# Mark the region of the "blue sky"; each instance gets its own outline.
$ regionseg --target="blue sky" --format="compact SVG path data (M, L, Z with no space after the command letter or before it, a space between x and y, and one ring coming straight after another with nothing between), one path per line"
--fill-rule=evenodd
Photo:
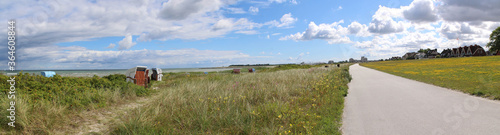
M128 68L139 65L164 68L202 67L226 66L233 64L324 62L331 60L338 61L365 56L372 60L389 58L393 56L401 56L406 52L415 51L421 48L438 48L438 50L473 44L485 46L491 31L500 25L500 10L488 10L499 6L500 2L493 0L482 0L472 3L466 0L402 0L358 1L336 0L319 1L303 0L130 0L95 0L91 1L81 0L70 1L54 0L40 1L25 0L21 1L0 1L0 18L4 23L11 19L16 19L17 40L17 69L105 69ZM7 63L7 52L0 62ZM0 46L0 51L6 52L6 46ZM7 69L5 63L0 68ZM6 26L2 30L7 31Z

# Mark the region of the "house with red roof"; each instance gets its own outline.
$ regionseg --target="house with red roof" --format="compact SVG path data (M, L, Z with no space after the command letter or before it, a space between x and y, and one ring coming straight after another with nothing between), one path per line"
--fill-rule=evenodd
M483 47L480 46L476 44L475 45L465 46L451 49L450 57L462 57L479 56L486 56L487 54Z

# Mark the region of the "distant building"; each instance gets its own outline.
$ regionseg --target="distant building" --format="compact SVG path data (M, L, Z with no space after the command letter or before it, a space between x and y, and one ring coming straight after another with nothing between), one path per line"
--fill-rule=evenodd
M349 63L355 63L357 61L352 58L350 58L349 61Z
M458 53L458 57L464 57L465 55L465 48L463 47L459 47L458 50L457 55Z
M361 62L368 62L368 59L366 57L362 56L361 58Z
M389 59L390 60L401 60L403 58L401 57L396 56Z
M415 52L411 52L407 53L404 55L402 57L403 60L411 59L415 59L415 55L418 53Z
M487 51L486 51L480 46L476 44L476 45L465 46L451 49L446 49L441 53L442 57L446 58L451 57L462 57L479 56L484 56L488 55Z
M441 52L440 56L441 58L445 58L454 57L452 55L454 54L451 49L445 49Z
M500 55L500 50L498 50L494 52L491 52L491 55Z
M422 52L415 54L415 59L422 59L426 57L426 54Z
M428 51L425 55L426 55L426 58L435 58L439 55L440 55L437 50L438 49L436 49Z
M452 51L450 56L453 57L458 57L459 52L458 54L458 48L454 48L450 50L452 50Z
M486 52L481 46L477 45L470 45L466 51L466 54L464 55L469 56L485 56L487 55Z

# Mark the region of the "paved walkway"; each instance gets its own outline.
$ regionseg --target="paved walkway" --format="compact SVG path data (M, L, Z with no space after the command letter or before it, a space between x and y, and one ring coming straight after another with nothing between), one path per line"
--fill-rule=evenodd
M357 64L350 67L350 72L353 78L349 85L349 93L346 98L343 120L343 125L342 130L345 135L425 135L442 134L459 135L463 134L472 135L500 135L500 102L467 95L460 92L427 84L396 76L375 70L360 66Z

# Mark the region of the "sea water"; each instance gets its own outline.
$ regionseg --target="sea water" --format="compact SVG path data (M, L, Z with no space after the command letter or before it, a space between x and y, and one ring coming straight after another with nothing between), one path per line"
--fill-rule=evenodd
M33 74L36 75L41 75L41 71L53 71L62 76L81 77L91 77L95 75L100 76L100 77L109 75L114 74L125 74L128 69L92 69L88 70L23 70L18 72ZM169 68L165 69L162 69L162 73L175 72L215 72L219 71L232 70L232 68ZM6 71L1 71L2 75L6 73Z

